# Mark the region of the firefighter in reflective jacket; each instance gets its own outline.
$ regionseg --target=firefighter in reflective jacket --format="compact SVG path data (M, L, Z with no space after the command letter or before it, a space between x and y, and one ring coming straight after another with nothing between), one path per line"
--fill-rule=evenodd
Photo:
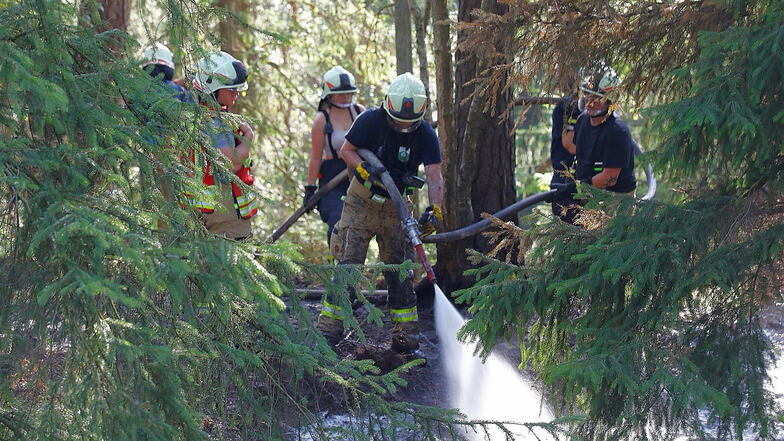
M247 89L247 70L243 64L227 53L218 51L197 62L197 71L193 84L200 102L212 111L206 123L205 131L211 147L216 148L231 161L231 171L247 186L252 186L254 179L250 169L249 151L254 137L253 130L243 122L233 124L238 126L236 130L231 130L229 121L234 120L229 113L215 112L216 108L225 111L234 104L240 91ZM191 153L190 161L193 165L195 183L185 194L190 204L202 212L202 219L210 232L235 240L242 240L251 236L251 219L257 212L257 202L254 194L245 190L228 176L223 176L212 164L207 150L196 150Z

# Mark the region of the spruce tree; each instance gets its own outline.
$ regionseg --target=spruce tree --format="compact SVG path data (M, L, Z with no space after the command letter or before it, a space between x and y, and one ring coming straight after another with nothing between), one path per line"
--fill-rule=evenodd
M472 320L464 327L463 336L478 338L485 356L499 340L518 338L524 366L532 369L556 398L561 413L580 415L571 432L581 439L673 439L680 434L689 439L775 439L780 435L782 414L768 390L767 371L774 359L773 348L760 326L759 309L782 300L781 275L784 243L782 131L784 115L784 3L763 0L734 2L640 3L575 1L556 7L550 2L516 2L507 17L486 17L481 32L492 30L513 35L525 55L514 68L519 80L532 79L537 70L545 80L569 75L569 67L594 63L615 66L626 75L625 91L643 111L659 141L653 154L662 177L678 190L656 202L640 202L582 186L579 194L588 200L583 225L575 227L535 214L524 221L535 227L525 231L506 225L505 232L496 232L498 259L474 254L484 266L474 271L480 283L459 293L459 300L471 303ZM519 266L506 263L501 249L512 243L521 247L525 263ZM548 53L562 55L563 64L530 65ZM539 41L525 31L537 26L548 27ZM580 28L590 30L590 39L571 33ZM681 46L671 52L679 37Z

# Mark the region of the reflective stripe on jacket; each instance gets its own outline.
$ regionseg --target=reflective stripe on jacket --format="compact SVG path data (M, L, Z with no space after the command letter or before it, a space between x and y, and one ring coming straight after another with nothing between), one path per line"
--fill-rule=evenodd
M194 179L183 192L188 205L205 213L211 213L215 210L217 201L220 196L220 187L216 184L211 163L204 154L197 155L191 151L191 161L194 171ZM253 191L245 191L235 182L231 182L232 195L234 199L234 207L242 218L249 219L258 213L258 199ZM254 179L249 166L245 165L234 174L245 184L249 186L253 185Z

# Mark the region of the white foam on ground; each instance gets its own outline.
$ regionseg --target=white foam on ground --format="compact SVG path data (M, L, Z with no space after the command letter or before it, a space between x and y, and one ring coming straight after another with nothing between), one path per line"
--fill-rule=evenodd
M517 368L493 353L484 363L474 355L475 343L462 343L456 339L456 334L466 321L449 301L439 287L435 285L435 315L436 327L440 345L441 357L450 393L450 405L460 410L470 420L493 420L519 423L548 422L553 419L552 415L542 402L541 397L521 375ZM538 439L525 428L520 426L508 426L516 434L515 441L532 440ZM505 439L502 432L496 428L489 434L492 441ZM539 430L537 434L543 439L552 439L544 432ZM478 433L476 439L483 439L483 433Z

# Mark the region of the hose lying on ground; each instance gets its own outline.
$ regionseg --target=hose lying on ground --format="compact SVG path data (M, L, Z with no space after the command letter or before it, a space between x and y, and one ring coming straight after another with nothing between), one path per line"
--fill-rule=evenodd
M343 181L348 178L348 170L346 169L338 174L325 185L319 188L309 200L303 206L298 209L287 219L276 228L272 234L268 237L267 242L272 243L276 241L283 234L306 212L315 206L318 201L326 194L339 185Z

